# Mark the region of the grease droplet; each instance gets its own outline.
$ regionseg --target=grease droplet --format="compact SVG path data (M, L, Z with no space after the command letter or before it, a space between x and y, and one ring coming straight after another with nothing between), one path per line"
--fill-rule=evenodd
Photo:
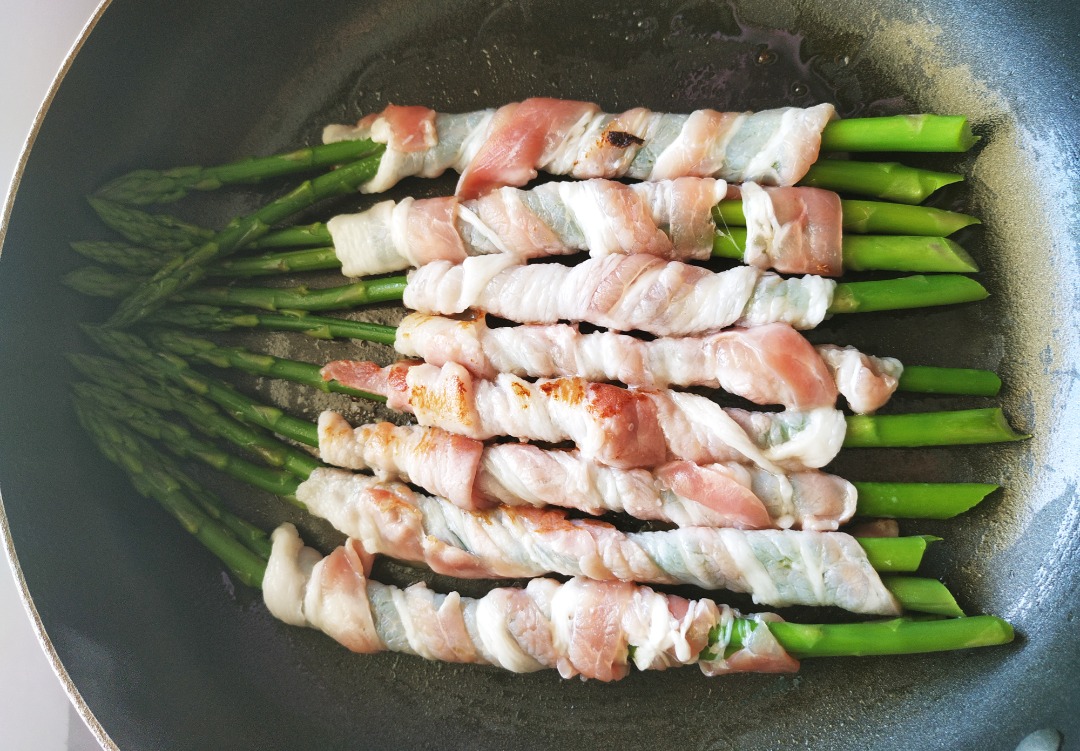
M792 95L798 97L806 95L808 93L809 89L807 85L801 82L796 82L791 86L791 91Z
M769 47L764 45L758 48L755 60L756 64L765 66L775 63L777 59L777 54L768 48Z

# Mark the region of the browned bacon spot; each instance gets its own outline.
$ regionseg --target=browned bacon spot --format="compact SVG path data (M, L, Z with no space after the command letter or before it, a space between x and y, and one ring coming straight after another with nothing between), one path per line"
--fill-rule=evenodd
M633 134L624 131L610 130L604 132L603 137L609 145L619 148L627 148L633 145L643 145L644 139Z

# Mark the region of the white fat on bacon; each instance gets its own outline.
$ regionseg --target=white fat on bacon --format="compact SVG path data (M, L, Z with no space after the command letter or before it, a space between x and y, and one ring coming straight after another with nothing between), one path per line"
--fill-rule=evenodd
M745 263L785 273L799 274L808 273L824 276L838 276L842 274L842 213L840 199L835 193L814 188L765 188L753 183L746 183L738 188L742 197L747 233L747 239L743 259Z
M749 640L725 657L734 619L742 616L731 608L706 600L690 600L626 582L601 582L578 578L562 583L549 579L534 579L524 588L496 588L480 599L434 592L421 583L403 589L369 580L371 557L358 540L349 540L326 557L304 546L294 526L285 523L274 532L270 561L263 581L264 599L272 614L290 624L318 629L358 654L394 651L440 661L494 665L517 673L556 668L564 678L578 677L609 681L627 676L631 663L640 670L662 669L699 662L707 676L735 672L795 672L800 665L779 646L767 628L755 627ZM775 615L750 616L760 622L779 620Z
M416 493L407 486L340 469L318 468L297 488L296 497L311 513L330 522L336 529L360 541L366 551L424 565L441 574L466 578L520 578L551 574L659 584L684 584L749 593L756 603L779 607L792 605L833 606L860 613L898 614L899 607L854 537L838 532L687 527L655 532L627 533L596 519L569 519L562 510L498 506L484 511L467 511L443 499Z
M794 185L818 158L822 130L835 115L833 105L823 104L808 108L782 108L752 113L723 113L704 109L687 114L655 113L639 107L617 115L603 113L595 103L536 98L498 108L460 114L438 114L425 108L391 106L352 125L328 125L323 132L324 143L367 138L388 145L375 178L363 188L367 192L381 192L409 176L434 177L451 168L461 173L457 193L464 198L473 198L501 186L522 186L537 176L538 171L578 178L628 178L652 181L680 177L714 177L734 182L752 181L772 185Z
M681 526L733 527L746 529L792 528L822 531L835 530L855 513L856 488L839 477L814 471L777 475L755 467L733 463L701 465L683 461L670 462L650 470L614 468L586 459L577 451L543 449L529 444L500 444L490 445L436 428L381 423L353 428L343 416L326 410L318 420L319 451L323 462L352 470L372 470L379 479L407 481L470 511L497 505L542 507L552 505L598 515L612 511L625 513L639 519L669 522Z
M421 425L438 427L482 441L501 436L553 443L572 440L585 457L622 468L653 467L677 459L702 464L729 462L750 463L774 473L820 468L833 459L840 448L847 428L843 413L831 408L758 414L720 406L703 396L667 390L626 389L576 378L544 379L532 383L504 372L492 380L477 379L456 362L438 366L407 361L383 368L373 363L357 361L333 361L322 369L323 377L371 393L385 395L390 408L413 413Z
M903 372L903 364L894 358L869 356L852 347L840 347L833 345L821 345L816 348L833 375L835 381L854 412L862 414L874 412L888 400L896 389Z
M543 378L576 375L592 381L616 381L635 387L701 386L719 388L759 404L779 404L794 410L836 405L837 385L823 358L805 338L787 324L776 323L748 328L734 328L708 335L645 340L613 332L581 333L576 326L563 324L529 325L489 328L484 317L455 318L413 312L397 326L395 349L404 356L422 359L435 366L457 361L479 377L492 378L501 371L522 377Z
M473 307L515 322L553 324L562 321L587 322L617 331L640 330L660 336L680 336L713 332L736 324L750 326L783 321L797 329L813 329L825 318L837 283L824 277L808 276L787 279L751 266L741 266L717 273L692 265L661 259L645 254L592 257L573 267L555 263L528 265L516 264L511 256L473 256L458 264L437 260L411 272L402 302L414 311L455 316Z
M500 253L514 256L520 261L543 256L570 255L584 250L596 257L612 254L647 253L671 260L703 260L709 258L716 228L710 209L727 195L726 182L709 178L682 178L631 185L600 179L543 184L530 190L505 187L468 202L454 197L384 201L360 213L335 216L327 223L344 275L357 277L417 267L438 259L458 263L470 256Z

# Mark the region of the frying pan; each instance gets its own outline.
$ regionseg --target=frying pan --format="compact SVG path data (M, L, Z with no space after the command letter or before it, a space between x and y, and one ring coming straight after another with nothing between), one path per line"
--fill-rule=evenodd
M69 690L97 732L122 749L419 748L959 748L1010 749L1032 731L1053 727L1072 745L1080 739L1080 697L1074 687L1080 656L1073 620L1077 595L1080 422L1077 286L1078 106L1080 6L1067 2L925 0L623 3L372 0L328 0L315 4L268 0L116 0L103 9L41 120L10 209L0 262L0 479L8 545ZM846 116L929 111L968 114L984 140L973 154L926 163L970 175L966 187L938 196L937 205L969 209L986 222L962 238L982 266L991 300L957 310L913 312L830 323L814 335L917 363L996 368L1008 384L1000 400L1016 425L1036 436L1021 446L844 453L834 468L852 479L994 481L1005 487L975 511L953 522L904 526L948 538L928 562L970 611L1000 614L1017 626L1018 640L1008 647L919 657L806 661L797 677L743 676L709 680L691 669L633 676L617 685L561 680L552 672L519 676L392 655L356 657L316 632L286 627L270 618L257 594L230 580L219 565L99 457L74 424L65 384L73 377L61 354L87 348L75 324L103 318L108 308L63 289L57 277L77 264L66 243L103 234L82 197L110 176L138 167L220 162L315 141L322 123L356 118L391 101L461 111L533 95L595 100L609 110L640 105L677 112L703 106L738 109L833 101ZM213 224L258 205L254 192L235 191L187 203L188 218ZM284 517L273 501L218 480L241 512L267 527ZM982 401L909 399L890 409L909 410L980 406ZM400 194L449 190L445 182L402 185ZM418 578L388 566L380 574L391 580ZM296 399L295 411L311 415L319 405ZM325 542L326 532L307 524L304 533ZM320 344L316 357L339 351Z

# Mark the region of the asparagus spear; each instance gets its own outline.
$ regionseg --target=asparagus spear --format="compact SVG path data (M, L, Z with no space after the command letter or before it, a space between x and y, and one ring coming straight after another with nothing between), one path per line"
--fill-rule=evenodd
M197 330L216 331L258 327L274 330L299 331L315 338L351 338L394 346L396 339L396 328L386 325L310 315L302 311L282 311L278 314L256 314L204 305L184 305L163 308L151 318L151 322ZM1001 379L991 371L974 369L952 368L913 365L905 366L897 390L918 393L930 393L981 396L994 396L1000 391Z
M213 167L188 166L162 170L137 170L118 177L98 189L96 195L105 199L130 204L166 203L181 199L192 190L214 190L224 185L257 183L262 180L350 162L378 153L380 146L369 139L316 145L283 154L246 159ZM899 116L837 120L826 125L822 132L821 149L827 151L964 152L977 142L964 117L918 114Z
M214 230L197 226L166 214L151 214L129 206L99 198L89 198L89 203L105 225L132 243L154 250L181 252L197 247L212 239L215 234ZM332 241L324 224L317 224L290 227L270 232L248 243L247 247L304 247L314 245L327 245Z
M788 622L765 623L783 647L796 658L901 654L942 651L1008 643L1013 639L1013 630L1007 622L990 615L940 620L915 620L907 618L844 624L800 624ZM265 552L252 552L186 498L183 491L170 474L158 470L165 458L143 440L122 429L103 430L103 425L113 421L105 414L100 419L88 419L83 422L106 457L123 467L140 493L156 499L240 580L253 587L261 587L269 554ZM741 617L731 624L729 649L740 647L762 623ZM703 658L716 657L709 652L721 634L710 634L710 647L706 649Z
M847 417L848 430L843 446L848 447L889 447L934 446L1007 442L1027 438L1012 430L999 408L896 415L856 415ZM175 331L158 330L150 337L157 347L182 357L191 357L221 368L235 368L257 375L282 378L325 390L328 386L317 383L322 380L319 365L253 353L237 347L221 347L210 341ZM328 387L335 391L342 386L338 384Z
M266 179L294 174L351 162L381 153L382 147L368 139L318 145L268 157L250 158L214 167L182 167L163 171L149 170L137 170L118 177L98 189L95 196L112 201L130 204L169 203L183 198L192 190L212 190L227 185L256 183Z
M845 270L859 271L870 270L883 270L933 273L938 272L971 273L979 271L977 264L963 248L953 241L943 237L908 236L900 235L855 235L842 238L841 245L843 266ZM747 241L747 230L730 227L726 232L719 232L714 236L712 256L740 260L744 257Z
M258 466L232 456L201 441L182 428L168 422L155 410L128 402L123 394L110 388L91 384L76 384L76 393L79 400L97 415L105 414L149 438L161 440L168 449L179 456L196 458L221 471L256 487L280 495L291 503L299 505L295 498L296 488L307 475L297 467L294 474L288 474L276 469ZM880 573L915 571L920 564L927 544L937 538L916 536L909 538L869 538L856 540L867 552L869 563ZM952 596L938 581L915 578L911 588L905 589L907 577L888 576L882 580L906 610L915 605L927 612L939 613L946 609L951 614L962 615Z
M401 276L364 280L334 287L312 290L305 287L281 288L251 287L202 287L186 290L175 298L181 301L213 305L244 305L274 311L283 309L313 311L340 310L364 304L401 300L407 279ZM832 314L874 312L958 304L985 299L989 294L982 285L966 276L951 274L940 274L932 276L917 275L878 281L840 282L836 286L828 312ZM130 277L112 274L96 267L85 267L64 275L63 283L84 294L103 297L117 297L139 284Z
M907 204L919 204L942 187L962 181L963 175L914 168L895 162L888 163L830 160L820 160L811 166L800 185L823 188L840 193L852 193Z
M249 241L266 233L270 226L281 221L317 201L354 191L361 184L371 178L377 168L378 160L378 156L366 158L330 173L303 183L289 194L266 205L252 214L235 220L223 231L206 243L169 262L125 299L110 319L110 325L121 327L133 324L163 304L167 298L191 286L204 275L206 265L217 258L231 253Z
M219 405L235 419L248 424L255 425L313 447L318 447L317 430L315 424L293 418L272 407L258 403L221 382L193 371L179 356L155 353L138 337L129 333L87 326L83 328L97 344L117 358L146 369L156 378L179 384ZM856 511L859 515L904 518L950 518L972 508L997 486L985 484L858 483L859 499Z
M876 234L945 237L965 227L980 223L979 219L965 214L928 207L886 202L843 199L841 203L843 231L864 234ZM746 226L742 199L723 200L715 206L712 212L717 227Z

